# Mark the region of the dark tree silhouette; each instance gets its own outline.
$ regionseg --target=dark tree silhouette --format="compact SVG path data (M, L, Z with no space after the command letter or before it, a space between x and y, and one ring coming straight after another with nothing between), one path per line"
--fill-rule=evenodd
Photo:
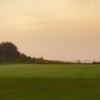
M0 62L15 62L17 58L20 54L17 48L13 43L9 42L2 42L0 45Z
M23 53L20 53L17 48L13 43L9 42L3 42L1 43L0 44L0 63L7 63L11 62L20 63L27 63L42 64L68 64L68 62L66 62L56 61L43 59L43 57L37 58L28 56Z

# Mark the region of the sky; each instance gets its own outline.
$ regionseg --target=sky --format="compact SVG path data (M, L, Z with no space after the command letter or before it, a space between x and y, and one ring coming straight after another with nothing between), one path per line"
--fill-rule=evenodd
M46 59L59 60L65 61L82 60L100 60L100 0L0 0L0 42L8 41L13 43L17 46L19 51L26 54L26 55L34 57L42 57Z

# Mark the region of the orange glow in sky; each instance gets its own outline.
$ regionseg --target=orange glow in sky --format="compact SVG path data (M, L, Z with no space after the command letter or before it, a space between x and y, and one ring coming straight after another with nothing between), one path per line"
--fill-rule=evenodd
M5 41L10 41L17 45L20 51L30 56L39 57L43 57L47 59L62 60L78 60L76 59L85 60L100 60L100 31L100 0L48 0L0 0L0 42Z

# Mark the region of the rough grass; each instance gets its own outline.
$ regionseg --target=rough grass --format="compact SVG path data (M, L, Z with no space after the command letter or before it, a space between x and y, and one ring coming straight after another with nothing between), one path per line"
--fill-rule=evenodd
M100 100L100 65L37 65L25 64L21 64L19 65L0 65L0 100Z

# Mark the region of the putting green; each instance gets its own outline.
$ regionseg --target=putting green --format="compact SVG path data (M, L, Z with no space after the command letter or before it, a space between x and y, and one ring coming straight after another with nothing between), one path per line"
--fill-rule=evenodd
M87 65L81 65L83 64L78 65L72 64L74 65L45 65L39 64L41 65L23 64L17 64L15 65L0 65L0 100L100 100L100 65L91 65L93 64Z

